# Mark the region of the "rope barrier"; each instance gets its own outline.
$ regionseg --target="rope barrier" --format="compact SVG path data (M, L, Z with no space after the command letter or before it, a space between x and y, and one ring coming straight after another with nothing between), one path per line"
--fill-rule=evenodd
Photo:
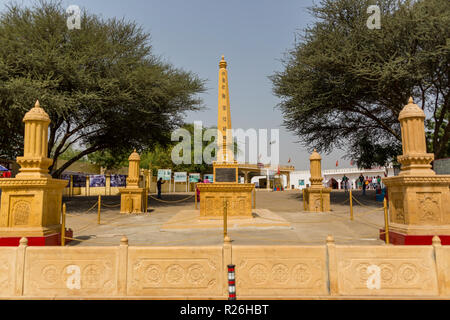
M97 225L92 224L88 224L84 226L77 230L76 230L78 233L83 232L92 228L96 226Z
M349 221L349 218L347 216L348 212L346 211L343 211L339 212L330 212L329 214L334 217L343 221ZM339 213L346 214L346 216L340 216L334 215L338 213Z
M366 214L375 212L380 211L384 209L385 208L382 207L374 209L367 211L361 212L358 214Z
M112 205L113 204L107 204L102 202L102 203L101 205L105 207L110 208L118 207L122 204L121 203Z
M83 214L67 214L66 212L66 216L75 217L79 218L83 220L93 221L95 221L90 218L92 217L83 217Z
M76 214L77 215L69 214L65 214L68 216L80 218L86 220L87 220L91 223L84 226L77 230L77 232L81 232L89 229L94 227L98 225L91 224L94 220L89 219L91 218L82 217L80 213L80 215ZM121 214L120 216L106 220L107 221L100 223L103 225L107 225L111 222L121 218L123 218L123 216Z
M336 203L333 204L335 205L340 205L344 204L349 201L349 198L345 199L344 201Z
M82 214L86 214L87 213L98 205L98 200L96 203L91 206L93 207L91 207L86 211L80 213L80 216ZM69 215L71 214L66 214Z
M377 225L377 224L366 220L360 217L358 217L358 222L361 223L365 224L372 227L379 229L384 228L381 226Z
M189 199L195 196L195 195L196 194L192 195L186 198L179 200L169 201L156 198L150 195L148 196L151 198L157 201L164 203L175 203L184 201Z
M366 205L362 203L354 197L352 197L357 203L364 207L371 207L368 205Z

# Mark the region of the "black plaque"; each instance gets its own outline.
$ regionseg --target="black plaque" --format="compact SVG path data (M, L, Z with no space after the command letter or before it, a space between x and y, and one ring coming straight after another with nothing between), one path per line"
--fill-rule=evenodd
M237 182L236 179L236 172L237 168L215 168L215 178L214 182Z

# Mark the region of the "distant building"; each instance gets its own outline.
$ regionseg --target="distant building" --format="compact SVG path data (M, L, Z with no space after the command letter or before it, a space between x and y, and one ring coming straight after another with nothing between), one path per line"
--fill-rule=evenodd
M379 176L382 178L388 176L394 176L394 168L392 167L384 168L386 167L378 167L376 168L366 169L350 168L322 170L322 176L324 177L323 184L328 187L336 189L344 189L344 187L341 183L344 175L348 177L351 188L356 190L358 187L358 179L361 174L366 178L371 179ZM290 173L291 188L302 189L310 186L310 170L303 170L301 171L294 171Z

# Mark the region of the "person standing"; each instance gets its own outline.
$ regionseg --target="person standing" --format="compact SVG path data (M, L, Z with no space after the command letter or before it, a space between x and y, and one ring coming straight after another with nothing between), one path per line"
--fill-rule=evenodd
M345 192L349 191L348 190L348 179L349 181L348 177L346 177L345 173L342 179L342 184L343 182Z
M366 182L363 175L361 174L359 178L360 181L362 185L363 195L367 194L366 193Z
M360 186L361 184L361 189L363 187L364 183L364 176L361 174L363 173L361 173L358 179L359 181Z
M165 181L163 181L161 177L160 178L157 182L157 187L158 193L157 198L160 199L161 199L161 185L165 183Z

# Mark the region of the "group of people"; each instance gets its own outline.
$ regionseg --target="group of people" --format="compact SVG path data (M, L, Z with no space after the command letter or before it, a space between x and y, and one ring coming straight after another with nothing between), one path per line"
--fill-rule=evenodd
M378 189L381 189L381 176L365 177L361 174L358 179L357 181L358 189L362 189L363 193L364 196L366 192L366 190L372 189L374 190ZM349 178L344 174L343 178L341 183L346 193L350 187L350 185Z
M366 191L366 190L371 189L375 190L377 189L381 189L381 176L368 177L368 176L365 177L361 174L358 179L359 180L358 183L361 187L363 191L363 195L365 195Z

